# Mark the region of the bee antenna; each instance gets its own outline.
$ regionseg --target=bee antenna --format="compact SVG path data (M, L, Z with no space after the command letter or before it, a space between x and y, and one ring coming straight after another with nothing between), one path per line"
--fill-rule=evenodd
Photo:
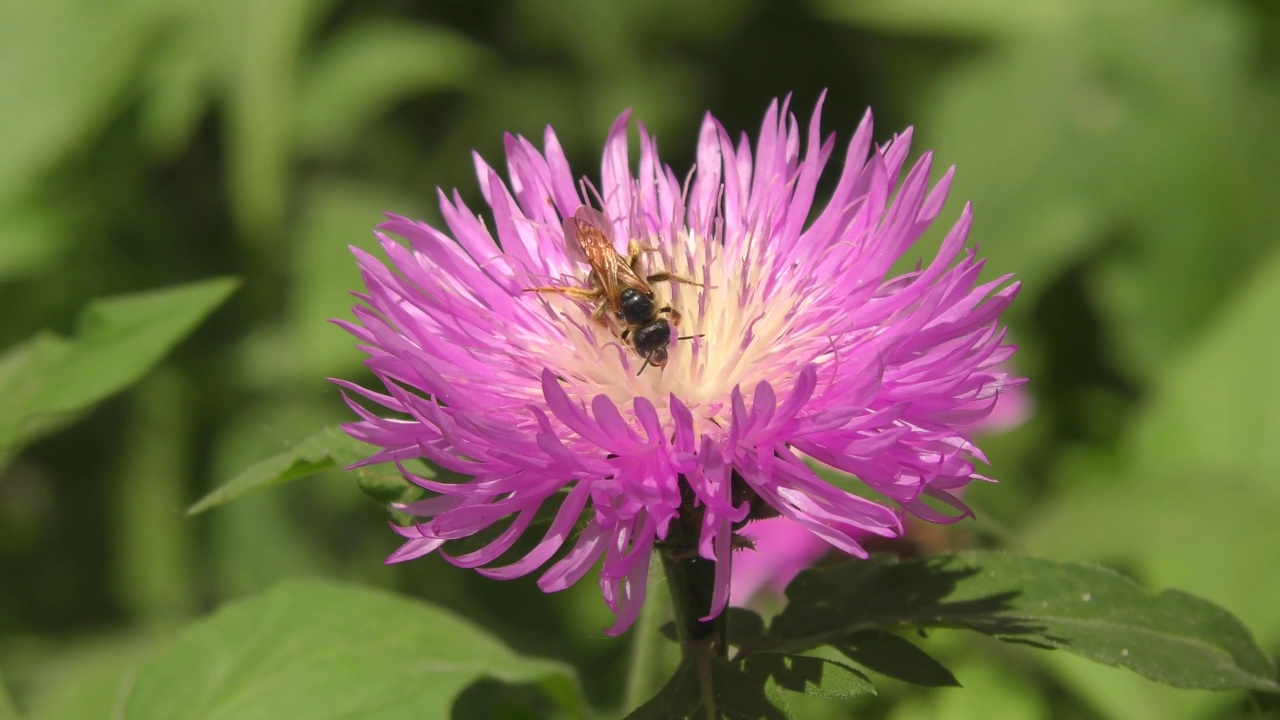
M681 336L676 339L678 340L685 340L703 337L705 337L705 333L700 333L695 335Z
M649 366L650 362L648 357L646 357L640 369L637 373L637 377Z

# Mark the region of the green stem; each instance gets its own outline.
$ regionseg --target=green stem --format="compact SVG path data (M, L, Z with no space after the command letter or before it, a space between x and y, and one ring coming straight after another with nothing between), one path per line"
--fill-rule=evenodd
M727 659L727 613L722 613L708 622L700 619L710 610L714 588L715 563L702 558L692 549L683 552L676 548L664 547L660 551L672 602L677 633L682 649L682 655L687 659L692 648L705 646L708 653L722 659Z
M680 647L682 666L693 667L696 671L702 698L702 705L707 717L713 720L717 715L712 676L713 661L727 659L727 612L707 621L700 620L710 611L715 585L715 562L704 559L697 554L697 525L691 521L687 506L680 518L671 524L667 539L658 547L670 593Z

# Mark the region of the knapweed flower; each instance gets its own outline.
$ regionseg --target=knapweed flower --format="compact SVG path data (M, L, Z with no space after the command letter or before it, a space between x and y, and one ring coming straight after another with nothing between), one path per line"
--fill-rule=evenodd
M770 106L754 148L745 135L737 141L710 115L702 122L694 171L679 174L660 162L655 142L641 124L638 171L630 165L627 113L608 132L599 182L576 181L554 132L547 130L541 152L525 138L506 136L506 179L477 156L475 162L487 213L474 215L457 193L439 195L444 229L392 215L376 233L390 265L355 249L367 289L346 328L357 337L385 393L340 382L348 391L395 414L389 418L349 401L361 420L346 427L350 435L380 448L367 463L423 458L469 479L433 479L401 470L430 496L399 507L418 521L397 530L405 539L388 563L439 552L448 562L505 580L543 569L537 584L546 592L567 588L601 562L600 586L617 622L606 632L619 634L633 622L643 601L651 556L677 520L697 527L696 553L715 564L715 590L706 617L715 617L727 604L734 529L764 505L846 553L865 557L860 538L901 534L903 513L945 523L969 512L954 493L977 477L974 461L984 459L964 430L990 412L1000 392L1018 382L997 366L1012 354L998 319L1018 290L1006 277L978 284L982 263L964 247L972 221L966 205L931 261L896 275L892 267L940 215L951 179L950 170L930 189L931 154L924 154L906 171L910 130L876 148L868 112L834 171L834 186L820 211L817 188L836 141L819 133L820 102L804 132L783 103ZM656 308L669 306L680 315L664 368L646 368L612 312L597 313L592 300L528 288L574 287L589 291L599 285L564 228L584 206L598 208L620 255L634 244L639 275L675 273L700 284L653 282ZM880 500L841 489L821 479L800 456L853 474ZM515 548L527 530L533 541Z

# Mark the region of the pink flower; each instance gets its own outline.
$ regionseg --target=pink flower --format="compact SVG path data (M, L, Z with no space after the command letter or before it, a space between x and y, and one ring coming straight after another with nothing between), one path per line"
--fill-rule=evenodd
M541 570L538 585L547 592L566 589L600 563L600 586L617 619L609 633L625 631L642 605L651 555L676 520L696 527L698 555L716 563L715 591L706 617L720 614L728 600L731 539L754 505L765 505L841 551L864 557L863 537L900 535L904 513L946 523L969 513L955 493L976 478L974 461L983 457L964 429L989 414L1000 392L1020 382L998 366L1012 354L998 319L1018 290L1006 277L977 285L982 263L965 247L971 211L965 206L934 259L915 271L890 277L889 270L941 213L952 171L929 189L930 153L904 174L910 130L875 148L869 112L833 171L839 174L830 198L818 212L815 189L836 143L819 132L820 103L804 133L784 103L771 105L753 149L745 134L737 142L709 115L699 135L696 171L681 175L660 163L654 139L640 126L639 168L630 167L626 113L615 122L606 141L599 185L577 183L550 128L541 151L525 138L506 136L506 180L477 156L475 162L488 213L475 216L456 193L439 195L444 229L392 215L376 234L391 265L355 249L366 286L354 323L339 323L355 335L385 393L338 381L346 390L394 413L388 418L348 401L361 420L346 426L351 435L380 448L366 463L424 458L466 479L436 479L403 472L431 496L399 508L417 518L388 563L431 554L502 580ZM611 312L593 319L594 302L558 294L524 292L536 286L594 287L589 271L563 227L584 205L600 208L620 254L631 239L656 251L639 253L642 275L671 271L702 284L654 282L657 307L669 304L681 315L664 368L647 368ZM887 500L874 502L827 483L800 459L800 454L852 474ZM537 518L545 519L530 549L512 549Z
M730 584L730 603L741 607L764 590L779 597L793 578L832 551L832 547L802 526L784 517L762 519L748 524L741 533L751 541L751 547L740 550L733 557ZM1001 433L1022 424L1032 413L1032 402L1022 385L1010 386L1001 393L992 412L973 428L977 433Z

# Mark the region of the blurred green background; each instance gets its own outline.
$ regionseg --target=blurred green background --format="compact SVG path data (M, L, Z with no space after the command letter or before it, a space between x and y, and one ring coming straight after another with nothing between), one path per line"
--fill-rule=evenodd
M986 443L1000 485L972 491L982 527L1013 548L1058 558L1105 561L1154 588L1177 586L1236 612L1273 654L1280 651L1280 322L1280 8L1269 0L910 0L775 2L366 0L4 0L0 19L0 348L13 348L43 329L69 335L88 300L232 274L242 282L232 298L134 385L22 447L0 473L0 673L31 718L80 717L129 667L191 618L290 576L330 576L400 590L440 602L492 628L517 650L564 659L578 668L592 703L606 709L620 702L628 640L603 637L609 618L592 581L548 598L526 580L499 584L430 559L388 569L379 562L397 543L381 512L340 473L268 491L189 520L183 510L206 491L347 412L326 376L367 379L351 340L325 320L346 315L359 281L347 245L369 246L383 210L436 221L435 187L458 187L472 208L481 207L470 150L498 165L504 130L536 138L554 125L578 174L596 174L607 124L627 106L659 137L665 160L681 173L690 166L698 122L709 109L733 132L755 131L770 98L792 92L802 117L828 87L824 125L846 142L865 106L875 109L878 141L914 123L918 148L959 167L949 219L966 197L976 204L975 232L991 273L1015 272L1025 284L1009 320L1037 408L1031 423ZM1122 671L981 640L930 640L968 689L924 691L884 680L877 700L798 708L804 717L949 718L1202 718L1263 716L1246 696L1167 690Z

